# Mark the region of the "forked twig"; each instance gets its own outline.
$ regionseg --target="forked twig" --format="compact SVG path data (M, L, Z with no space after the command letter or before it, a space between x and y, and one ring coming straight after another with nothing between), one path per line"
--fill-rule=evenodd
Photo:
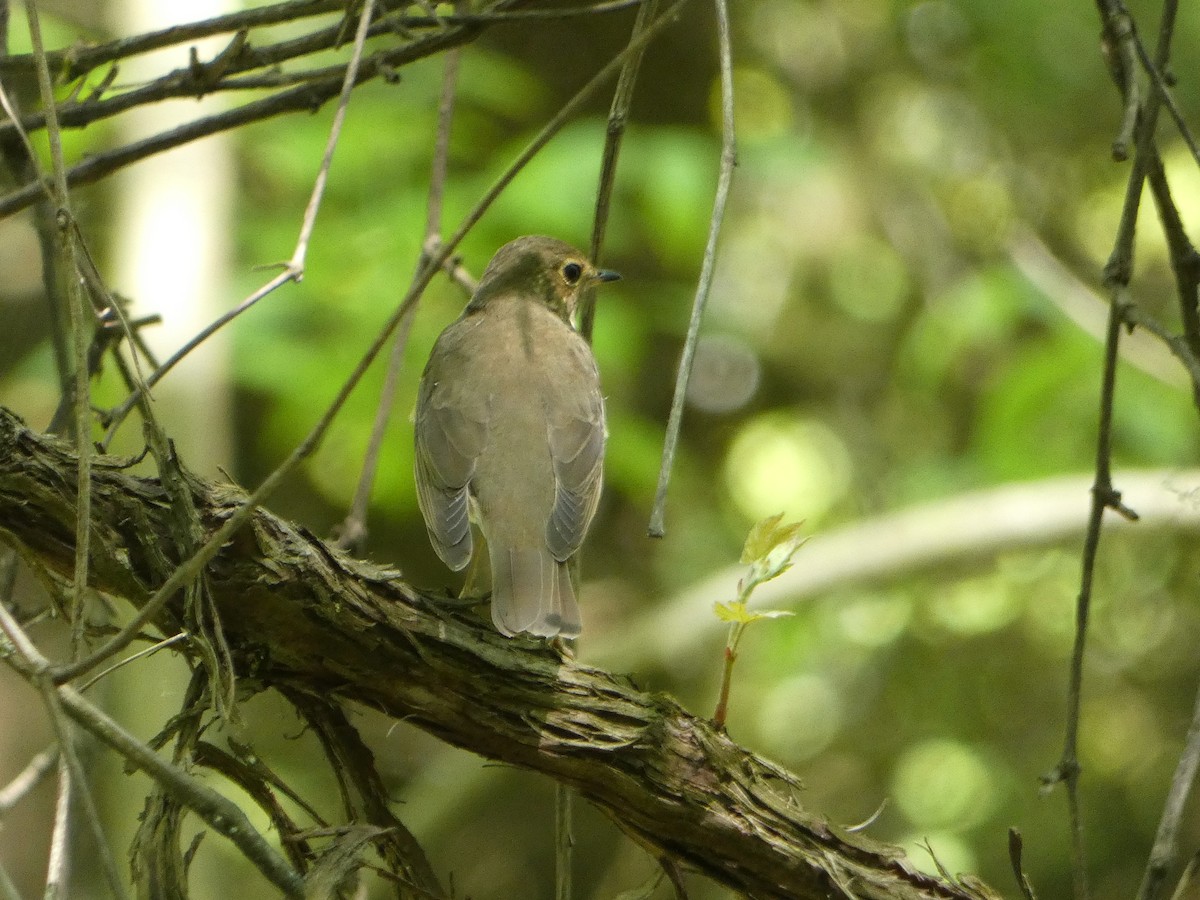
M1135 109L1137 148L1127 183L1122 213L1104 276L1111 295L1100 396L1095 471L1091 504L1081 562L1080 587L1076 605L1076 627L1070 666L1064 746L1059 764L1042 779L1047 790L1060 782L1066 784L1071 830L1073 885L1076 900L1086 900L1089 895L1079 782L1078 738L1084 659L1090 615L1095 567L1105 511L1110 509L1132 520L1137 515L1123 504L1120 493L1112 486L1111 471L1112 424L1120 331L1127 322L1128 288L1132 273L1135 231L1143 184L1155 149L1153 136L1163 95L1153 91L1143 107ZM1126 102L1126 121L1131 107L1138 107L1135 75L1127 60L1134 40L1132 21L1118 0L1098 0L1106 34L1117 40L1126 63L1115 71ZM1167 66L1174 15L1169 8L1165 14L1156 55L1159 68Z
M111 415L103 446L110 444L120 424L145 393L185 357L218 330L286 283L302 281L307 252L323 196L332 159L343 125L351 91L356 84L368 27L374 6L374 0L365 0L360 15L351 57L346 70L328 139L303 218L292 256L281 272L231 310L219 317L195 335L145 379L142 387L136 388Z

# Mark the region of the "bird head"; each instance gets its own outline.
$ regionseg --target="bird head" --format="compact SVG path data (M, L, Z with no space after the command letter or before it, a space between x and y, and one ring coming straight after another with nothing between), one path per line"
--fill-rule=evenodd
M596 268L581 251L562 241L546 236L526 236L510 241L498 250L484 271L470 305L475 308L482 307L490 298L505 294L519 294L544 304L568 323L584 293L595 284L619 279L620 275L613 271Z

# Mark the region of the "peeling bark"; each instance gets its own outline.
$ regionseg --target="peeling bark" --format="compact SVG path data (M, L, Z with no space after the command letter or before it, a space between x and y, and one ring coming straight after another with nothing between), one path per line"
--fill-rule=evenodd
M296 526L260 509L208 567L209 586L240 673L287 691L351 700L386 712L481 756L537 771L575 788L648 849L754 898L973 898L997 896L975 880L955 884L915 872L897 850L838 828L803 807L798 778L744 748L666 695L645 693L608 672L560 660L540 642L504 638L481 622L461 617L406 583L398 572L353 559ZM0 537L66 579L73 570L76 463L68 446L27 429L13 413L0 408ZM169 559L171 515L167 494L159 481L128 475L109 457L96 457L93 473L92 584L140 606L176 561ZM188 478L206 534L218 527L246 498L239 488ZM182 620L182 597L176 597L165 614Z

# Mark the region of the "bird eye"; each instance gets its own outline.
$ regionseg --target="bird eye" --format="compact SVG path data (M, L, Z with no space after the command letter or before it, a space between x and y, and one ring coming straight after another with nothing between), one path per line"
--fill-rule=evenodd
M576 284L579 280L583 272L583 268L579 263L573 262L568 262L561 269L563 276L568 283L572 285Z

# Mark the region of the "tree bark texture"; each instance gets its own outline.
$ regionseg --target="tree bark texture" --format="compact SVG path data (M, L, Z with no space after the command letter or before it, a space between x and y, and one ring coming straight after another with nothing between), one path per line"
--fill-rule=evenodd
M561 659L541 642L504 638L473 616L459 615L406 583L398 572L351 558L262 509L209 564L206 575L240 674L270 687L357 702L417 725L440 738L484 757L540 772L576 789L651 853L698 871L753 898L979 898L996 896L973 878L954 883L915 872L897 850L837 827L804 808L798 778L737 744L705 719L690 714L669 696L642 692L620 677ZM28 430L14 414L0 407L0 538L63 579L71 577L75 541L76 459L68 445ZM101 456L92 465L91 586L138 606L151 595L173 565L170 504L161 481L129 475L118 460ZM205 532L211 533L246 499L240 488L187 478ZM182 597L175 597L165 615L182 621Z

